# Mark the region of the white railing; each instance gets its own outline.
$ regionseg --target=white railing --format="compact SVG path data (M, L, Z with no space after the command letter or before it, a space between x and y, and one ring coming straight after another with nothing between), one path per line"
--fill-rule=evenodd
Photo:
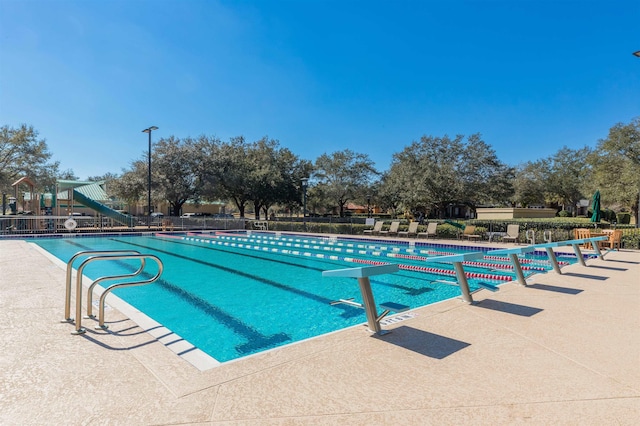
M245 225L245 219L206 217L187 218L173 217L166 217L160 218L144 216L132 217L131 226L125 226L110 218L102 216L45 216L23 215L0 215L0 236L44 234L69 234L126 231L174 231L212 229L243 229Z

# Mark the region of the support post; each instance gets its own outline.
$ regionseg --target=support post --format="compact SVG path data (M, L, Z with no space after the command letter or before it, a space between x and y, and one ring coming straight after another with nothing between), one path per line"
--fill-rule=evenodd
M555 272L559 274L562 274L561 270L557 261L557 259L553 250L551 247L546 247L545 249L552 265Z
M586 264L582 255L579 245L579 243L573 243L571 244L576 255L578 261L581 266L586 266Z
M371 290L370 281L369 277L359 277L358 281L363 300L364 307L367 319L368 326L369 330L376 333L380 333L381 327L377 319L377 311L374 298Z
M521 285L526 286L527 284L518 258L517 253L510 253L510 257L512 261L514 267L514 271L516 275L518 281Z
M469 304L473 304L473 299L470 292L468 283L463 267L462 262L452 262L455 268L457 281L459 286L461 290L462 298L463 301Z
M381 329L380 320L386 316L390 311L401 312L409 308L408 306L396 304L389 302L385 303L387 309L380 315L378 315L376 306L370 283L369 276L398 272L399 268L398 264L388 264L382 265L335 270L327 271L323 271L322 277L346 277L357 278L361 294L363 301L362 305L350 300L341 300L333 302L331 304L343 303L361 308L365 310L369 330L379 335L383 335L390 332Z

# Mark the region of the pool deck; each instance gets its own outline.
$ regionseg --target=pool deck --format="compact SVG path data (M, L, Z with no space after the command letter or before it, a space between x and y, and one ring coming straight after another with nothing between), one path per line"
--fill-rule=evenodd
M105 424L142 425L266 425L347 424L450 425L472 424L635 425L640 417L640 252L628 250L607 253L604 260L590 259L585 267L576 264L564 267L562 276L553 272L530 278L527 287L508 282L496 294L483 290L474 295L476 303L470 306L456 299L413 310L415 317L383 327L393 332L383 337L372 336L362 325L201 371L171 351L171 336L154 337L115 309L106 313L110 332L90 330L83 336L71 336L73 325L60 323L63 316L65 272L55 262L24 241L0 239L0 425Z

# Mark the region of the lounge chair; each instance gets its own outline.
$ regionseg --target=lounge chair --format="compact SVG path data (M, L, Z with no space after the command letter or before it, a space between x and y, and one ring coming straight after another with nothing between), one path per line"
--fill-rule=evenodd
M398 234L399 237L402 237L417 236L417 231L419 223L419 222L414 221L409 224L408 229L407 231L399 231Z
M375 235L379 234L382 229L382 227L384 223L383 221L376 221L373 228L372 229L364 230L364 232L362 232L366 235L367 234Z
M438 223L436 222L432 222L428 223L427 228L425 232L420 232L417 234L417 238L419 238L423 236L427 238L427 239L431 236L436 237L437 235L437 227Z
M253 224L253 229L256 230L268 230L268 222L266 221L254 221Z
M382 231L382 230L378 233L381 235L388 235L386 236L398 235L398 231L400 223L399 221L393 221L390 226L389 230Z
M514 243L517 243L519 239L519 230L520 226L516 224L512 224L507 226L506 236L505 234L502 238L504 242L510 241Z
M478 240L481 236L479 234L475 234L475 232L476 226L472 225L467 225L464 230L462 234L462 239L474 240Z

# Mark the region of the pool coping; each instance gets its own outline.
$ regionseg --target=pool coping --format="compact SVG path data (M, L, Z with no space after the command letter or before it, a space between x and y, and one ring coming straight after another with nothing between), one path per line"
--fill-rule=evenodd
M0 407L0 424L89 424L106 422L128 424L351 424L393 423L416 424L635 424L640 412L640 339L637 307L640 300L640 252L624 250L607 254L607 260L591 259L588 266L570 265L562 276L552 272L538 276L528 288L510 282L501 293L487 295L472 307L452 300L417 309L419 316L397 325L388 337L374 338L361 326L339 332L204 371L198 371L146 333L127 335L94 334L85 338L69 335L69 324L58 324L62 307L64 272L39 252L19 242L0 243L0 307L0 321L4 344L0 379L4 384ZM537 308L537 315L518 315L512 308ZM115 312L122 321L112 326L127 331L132 322Z

